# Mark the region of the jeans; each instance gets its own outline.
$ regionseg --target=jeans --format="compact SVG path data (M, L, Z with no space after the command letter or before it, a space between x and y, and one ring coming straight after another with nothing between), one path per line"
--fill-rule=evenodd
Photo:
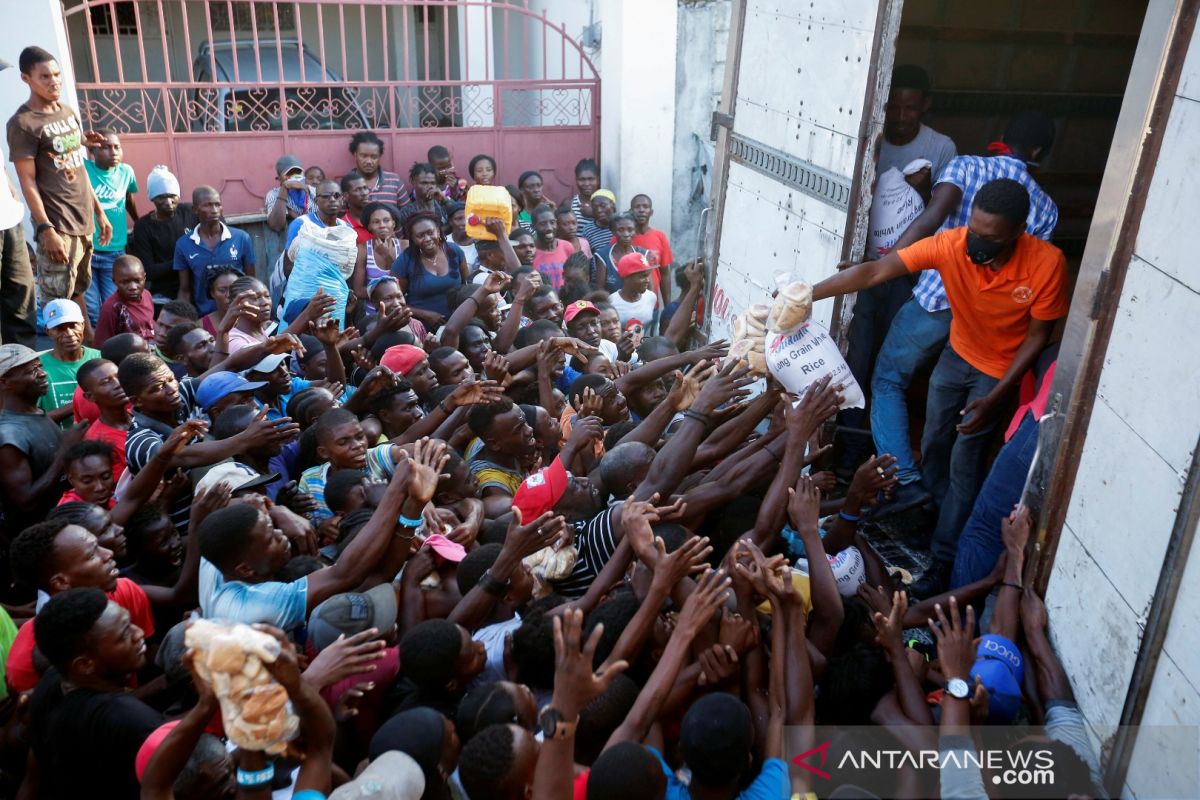
M92 280L85 294L88 316L93 327L97 324L101 306L116 290L112 277L113 265L118 258L124 255L124 251L117 251L111 252L94 250L91 259Z
M874 362L894 318L900 309L912 296L912 281L906 276L858 292L849 329L846 362L865 395L869 398ZM868 412L864 409L845 409L839 413L839 421L842 425L858 428L865 427Z
M1032 413L1026 412L1026 416L1012 437L999 452L982 486L959 538L950 585L952 589L985 578L994 567L1003 550L1000 529L1001 522L1019 501L1037 446L1038 422Z
M936 359L948 340L951 315L949 310L928 313L915 299L909 299L897 313L878 356L871 384L872 399L870 421L877 454L890 454L896 458L897 476L901 484L913 483L922 477L916 465L909 436L906 392L915 373Z
M994 415L977 432L961 435L955 427L965 420L959 413L969 403L988 394L999 381L973 367L954 351L953 346L946 346L931 377L927 402L925 427L921 446L923 479L939 508L939 517L932 539L932 555L939 561L953 563L959 535L971 511L984 476L984 465L991 436L999 422Z
M21 344L36 350L36 333L37 318L35 281L22 225L18 224L0 232L0 340L6 344Z

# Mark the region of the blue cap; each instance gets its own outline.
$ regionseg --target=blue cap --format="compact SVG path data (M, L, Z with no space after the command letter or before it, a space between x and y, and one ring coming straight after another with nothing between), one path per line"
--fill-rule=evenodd
M1024 673L1023 661L1019 648L1004 636L989 633L982 636L976 651L977 659L969 673L972 683L977 676L988 691L988 722L994 724L1012 722L1020 708Z
M203 380L196 392L196 399L200 406L206 411L219 401L230 393L255 390L265 386L266 382L259 381L253 382L247 380L237 373L225 371L220 371L210 375Z

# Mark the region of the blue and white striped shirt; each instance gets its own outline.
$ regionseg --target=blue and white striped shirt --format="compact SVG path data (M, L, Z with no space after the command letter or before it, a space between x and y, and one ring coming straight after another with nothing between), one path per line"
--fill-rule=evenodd
M990 181L1003 178L1015 180L1026 188L1030 196L1030 209L1026 222L1027 232L1043 240L1050 240L1058 220L1058 207L1028 172L1025 162L1012 156L1001 155L992 157L970 156L958 156L949 162L938 178L938 183L949 182L962 189L962 199L957 209L947 217L939 230L967 226L975 193ZM950 307L940 274L937 270L923 270L913 293L919 304L929 312L944 310Z

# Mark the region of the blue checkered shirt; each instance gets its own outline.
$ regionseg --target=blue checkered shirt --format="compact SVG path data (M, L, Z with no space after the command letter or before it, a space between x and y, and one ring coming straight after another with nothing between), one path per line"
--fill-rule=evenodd
M937 182L949 182L962 189L962 199L956 211L949 215L939 230L943 230L967 226L975 193L985 184L995 179L1006 178L1020 182L1030 194L1030 210L1026 222L1027 232L1044 240L1050 240L1058 220L1058 207L1030 175L1024 162L1011 156L958 156L951 160L943 170ZM913 293L919 304L929 312L944 310L950 307L940 274L937 270L923 270Z

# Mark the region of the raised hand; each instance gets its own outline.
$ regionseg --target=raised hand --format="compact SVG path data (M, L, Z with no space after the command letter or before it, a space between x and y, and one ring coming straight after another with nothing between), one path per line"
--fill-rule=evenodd
M689 353L693 360L693 364L703 360L713 361L714 362L724 358L728 355L730 344L727 340L722 339L710 343Z
M822 423L837 412L843 399L840 384L832 384L831 376L827 376L810 386L798 405L787 411L789 432L793 432L802 440L807 440Z
M208 423L202 420L189 420L175 428L168 436L160 449L159 453L169 461L178 455L189 444L196 438L201 438L208 432Z
M508 230L504 220L498 217L487 217L484 222L484 228L499 240L501 237L508 238Z
M698 573L708 569L707 561L713 551L708 538L692 536L678 548L670 553L666 553L665 544L661 538L654 538L653 542L656 552L655 560L651 567L653 571L652 583L668 591L684 578L691 574Z
M873 615L873 620L877 633L876 640L878 644L886 650L893 653L902 651L904 646L902 636L904 627L903 620L908 608L907 592L895 591L892 597L891 607L887 614L877 611Z
M359 712L359 707L366 693L372 691L375 687L375 683L370 681L357 683L343 692L338 698L332 710L335 721L343 722L357 716Z
M280 354L290 352L294 352L299 357L303 357L306 352L304 347L298 336L291 334L281 334L269 337L264 341L263 345L269 354Z
M697 632L711 621L714 614L723 606L730 596L731 580L723 569L707 571L698 581L696 589L689 595L679 616L677 630L688 632L693 638Z
M699 288L703 288L705 277L704 264L703 259L698 258L685 265L684 272L685 276L688 281L690 286L695 286Z
M749 368L741 367L739 362L730 360L714 375L705 381L693 405L695 411L705 414L710 414L719 406L727 402L741 399L749 394L749 387L756 379L750 375Z
M560 536L566 527L565 517L553 515L552 512L545 512L528 524L522 525L520 510L514 506L503 547L508 549L522 559L552 545Z
M599 348L588 344L579 339L571 337L554 337L549 340L555 348L559 349L571 355L581 357L590 357L600 353Z
M574 406L579 416L584 417L599 416L603 406L603 399L590 387L586 387L583 392L575 402L574 400Z
M638 345L632 331L626 330L621 332L616 343L619 360L625 363L631 358Z
M821 492L808 475L801 475L795 488L789 488L788 514L792 527L799 531L817 530L819 526Z
M501 271L491 271L487 276L483 284L485 291L489 293L499 293L505 290L511 282L512 278L508 273Z
M944 611L940 603L935 606L936 621L931 619L928 624L936 640L939 660L941 664L941 672L947 678L959 678L966 679L975 660L974 634L975 624L974 606L967 605L965 622L960 615L956 598L952 595L949 600L949 618Z
M190 530L197 530L205 518L215 511L227 506L232 496L232 488L229 483L222 481L214 486L197 492L193 496L189 519Z
M482 381L473 381L459 384L446 399L446 404L451 410L464 406L483 404L491 404L501 402L504 396L503 391L499 383L493 380L486 380Z
M604 431L602 422L599 416L588 415L590 416L577 416L574 421L572 429L567 441L567 445L577 452L604 437Z
M523 274L517 280L517 286L515 292L515 299L522 302L528 301L542 284L540 273L535 272Z
M717 641L720 645L730 647L737 654L745 654L755 647L759 641L759 629L755 619L747 619L737 612L727 608L722 613Z
M581 648L583 624L583 612L578 609L569 609L561 615L553 618L553 626L555 650L555 670L552 706L562 714L565 719L573 720L590 701L604 692L615 677L629 666L624 660L604 664L598 669L593 669L594 655L604 628L602 623L597 625Z
M397 384L397 378L391 370L383 366L371 367L359 385L358 392L364 392L366 397L384 393ZM360 352L363 348L356 348Z
M656 493L648 501L638 501L631 498L626 500L623 506L621 515L623 532L637 556L643 563L652 568L657 558L657 550L654 543L655 539L651 526L661 518L654 504L659 499Z
M512 382L510 363L505 356L493 350L489 350L485 356L483 361L484 372L488 378L497 382L503 387L507 387Z
M446 452L446 442L438 440L434 440L424 437L414 444L413 451L409 459L410 471L408 482L409 499L420 504L428 503L434 495L440 475L449 458Z
M874 503L879 493L889 494L895 487L898 480L896 476L898 469L895 465L897 458L888 454L873 456L865 462L855 471L847 491L847 496L857 498L860 505L869 505Z
M377 363L365 346L360 345L350 350L350 354L357 366L369 372L377 367Z
M701 673L698 679L698 685L702 687L720 686L740 673L739 655L734 647L717 643L701 651L697 656L697 660L701 668Z
M340 334L338 323L332 316L325 316L311 322L309 326L311 334L320 342L325 346L332 345L336 345Z

